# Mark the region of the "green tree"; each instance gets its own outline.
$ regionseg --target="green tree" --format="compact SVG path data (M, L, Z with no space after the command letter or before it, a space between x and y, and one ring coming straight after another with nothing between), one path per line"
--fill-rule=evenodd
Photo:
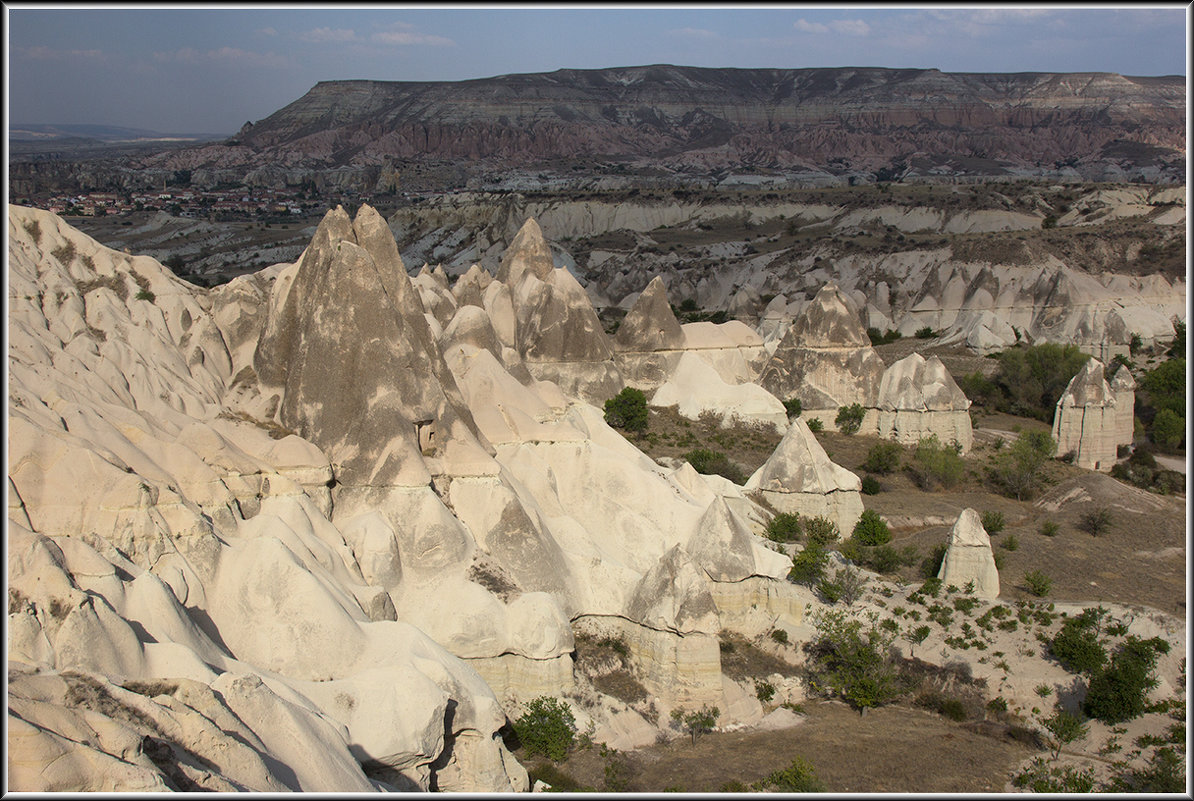
M1141 379L1140 387L1147 395L1149 405L1159 411L1168 409L1181 418L1185 416L1186 365L1184 358L1171 358L1145 374Z
M1051 342L1037 345L1007 349L998 354L999 370L995 380L1005 398L1008 411L1046 421L1051 420L1057 403L1069 382L1078 372L1090 357L1075 345L1058 345Z
M712 731L720 715L719 708L704 706L700 710L686 711L682 708L674 709L671 714L672 718L680 723L690 733L694 746L697 735Z
M1173 357L1179 357L1184 360L1186 352L1186 323L1183 321L1174 321L1174 339L1166 355Z
M851 405L839 407L837 415L835 419L835 424L841 433L851 435L855 433L860 429L865 413L864 407L856 403Z
M823 515L804 519L804 526L805 534L809 542L827 546L839 539L840 533L836 523Z
M630 387L626 387L617 395L607 400L604 405L604 412L605 420L610 426L632 432L641 432L646 430L648 426L648 408L645 394L640 390Z
M782 543L799 541L803 536L803 528L799 514L779 512L768 523L765 533L766 537L772 541Z
M774 788L781 793L816 792L825 792L826 788L823 782L818 779L811 763L803 757L796 757L788 768L774 771L766 777L763 783Z
M885 441L876 444L870 448L861 467L865 471L881 475L889 474L898 468L903 449L899 443L891 441Z
M1147 691L1158 683L1153 675L1158 653L1168 652L1168 644L1157 638L1148 641L1130 635L1112 657L1107 668L1095 674L1091 679L1082 710L1089 716L1109 724L1125 722L1141 715L1147 710Z
M814 586L823 579L829 558L829 554L824 545L810 540L803 550L792 556L793 565L787 578L792 582L809 586Z
M892 536L886 522L882 519L878 513L872 510L865 510L860 517L853 530L852 535L863 546L878 546L890 542Z
M1152 441L1163 448L1171 450L1179 448L1183 442L1185 434L1185 419L1169 408L1163 408L1156 415L1152 424L1150 434Z
M894 635L874 625L865 630L859 620L846 616L844 610L829 610L816 611L811 618L818 635L805 646L810 658L809 686L817 691L840 697L862 713L867 709L891 701L901 693L897 671L887 653Z
M1019 500L1029 499L1044 483L1044 467L1056 450L1056 444L1049 433L1044 431L1023 431L1009 448L1003 450L994 460L989 472L989 477L998 490Z
M959 448L953 445L944 445L934 434L927 438L920 440L914 452L908 469L917 485L924 489L934 489L938 487L951 488L957 485L964 477L965 465L959 453Z
M540 696L527 704L525 712L513 723L514 731L528 755L540 754L555 762L562 762L574 746L576 729L574 716L567 704L553 697Z
M1101 623L1108 610L1099 607L1098 609L1086 609L1079 615L1067 619L1050 643L1050 652L1066 670L1092 675L1102 668L1107 658L1105 649L1099 638Z

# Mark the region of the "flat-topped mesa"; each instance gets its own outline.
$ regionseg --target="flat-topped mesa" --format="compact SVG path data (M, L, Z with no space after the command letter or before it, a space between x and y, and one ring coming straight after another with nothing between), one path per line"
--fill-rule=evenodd
M317 444L338 467L337 480L344 485L376 486L383 485L426 486L431 478L423 454L444 455L446 443L453 440L468 459L486 459L486 449L431 332L416 290L407 276L391 232L379 214L369 206L362 206L354 223L341 207L326 213L301 261L286 276L290 286L276 292L253 362L265 396L275 393L278 422Z
M874 408L885 367L871 345L854 303L831 281L824 286L793 322L760 374L759 384L782 400L799 399L805 412L820 418L831 427L838 408L855 404Z
M759 490L776 510L808 516L825 516L838 525L839 531L846 535L852 531L863 510L860 492L862 482L856 475L831 461L803 419L796 418L771 456L750 478L745 485L746 490Z
M1062 456L1072 452L1074 465L1089 469L1109 471L1117 459L1118 408L1115 394L1104 377L1104 366L1099 360L1090 358L1070 381L1057 404L1053 424L1052 435L1057 443L1057 453Z
M549 249L536 222L529 217L504 256L497 280L509 287L515 319L515 347L536 380L556 382L568 394L599 405L620 391L625 384L613 358L613 347L584 289L568 270L554 267Z
M862 427L866 432L906 444L914 444L934 433L942 443L957 442L964 453L973 445L972 426L968 410L971 403L963 393L938 357L934 355L926 359L917 352L891 365L883 374L879 388L877 408L869 411Z
M975 596L991 599L998 597L1000 587L998 571L996 567L989 536L983 526L979 514L968 507L961 512L950 533L947 549L938 576L946 586L953 585L963 590L972 581Z
M622 321L614 338L615 360L628 385L647 391L657 389L674 369L685 342L684 333L671 308L663 279L657 276L644 289Z
M1127 365L1121 364L1112 377L1110 385L1116 400L1116 433L1115 437L1116 447L1133 445L1134 437L1134 408L1136 383Z

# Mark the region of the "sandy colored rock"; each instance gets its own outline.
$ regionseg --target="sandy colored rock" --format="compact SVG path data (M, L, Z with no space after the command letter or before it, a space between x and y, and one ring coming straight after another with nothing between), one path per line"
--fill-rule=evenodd
M647 391L654 390L664 382L672 371L684 345L684 335L668 301L665 285L661 278L655 277L639 296L621 323L614 338L615 360L628 385Z
M858 309L833 282L828 282L795 320L761 371L758 383L781 400L799 398L804 409L833 409L854 404L870 407L876 406L884 366L872 347L860 320Z
M1115 393L1104 377L1104 368L1101 362L1093 358L1088 360L1068 384L1056 406L1052 434L1056 442L1058 456L1074 452L1074 464L1089 469L1108 471L1115 463L1117 456L1117 442L1120 422Z
M950 532L948 546L938 576L946 586L952 585L962 589L973 581L975 595L981 598L993 599L999 596L999 575L995 563L989 536L985 530L978 512L969 508L962 511Z
M677 406L680 415L695 421L705 412L720 416L723 425L730 425L736 420L744 422L757 422L782 431L787 427L787 411L778 399L755 383L727 384L709 363L693 352L683 352L672 375L651 397L650 404L656 407Z
M784 437L771 456L748 480L745 486L747 490L759 490L776 509L806 516L825 516L837 524L840 532L848 536L863 511L860 492L862 483L858 477L830 460L803 419L797 417L791 423Z
M1116 400L1116 428L1115 443L1117 447L1132 445L1134 440L1134 408L1136 383L1130 371L1126 365L1121 364L1112 377L1110 386Z
M876 412L868 417L873 421L873 434L907 444L913 444L935 434L942 443L958 443L966 454L974 442L969 411L970 403L938 357L934 355L926 359L918 353L913 353L889 366L881 379ZM863 431L870 427L864 424Z

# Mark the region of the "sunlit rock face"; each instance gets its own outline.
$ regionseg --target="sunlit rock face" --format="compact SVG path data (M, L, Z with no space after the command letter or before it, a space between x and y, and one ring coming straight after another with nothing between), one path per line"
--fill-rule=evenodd
M915 444L924 438L936 435L942 443L958 443L962 453L968 452L974 441L969 410L970 403L938 357L934 355L926 359L916 352L891 365L882 375L876 409L867 411L861 431L907 444Z
M805 410L835 412L841 407L858 404L868 408L876 405L884 366L872 347L860 320L858 308L831 282L826 284L795 320L763 368L758 380L762 386L781 400L798 398ZM830 424L834 415L827 415Z
M972 583L975 596L992 599L999 595L999 578L989 537L983 526L978 512L972 509L964 509L950 532L947 549L938 576L946 586L952 585L962 590Z
M302 258L206 291L178 280L156 262L106 250L47 213L10 208L9 441L10 710L13 775L26 790L308 790L435 789L492 792L527 789L527 776L503 746L497 731L525 700L572 689L573 626L600 620L620 629L660 703L703 703L744 710L740 691L721 674L718 633L798 626L804 609L797 589L783 580L791 563L753 534L762 513L738 486L656 464L613 429L577 392L536 375L537 320L583 331L592 307L564 270L547 271L533 232L507 263L519 290L476 274L455 303L435 269L409 280L386 227L364 206L354 221L340 209L328 213ZM560 366L605 364L600 337L557 348ZM537 296L562 313L534 316L523 301Z
M1052 434L1056 442L1058 456L1074 453L1074 464L1089 469L1109 471L1116 461L1118 441L1121 429L1116 394L1105 379L1103 364L1093 357L1087 361L1079 372L1071 379L1056 406Z
M176 279L156 261L107 250L43 211L9 208L11 281L9 420L9 626L10 788L32 791L143 790L367 791L386 788L526 789L526 773L504 755L497 731L506 718L492 691L468 665L396 616L390 596L366 580L352 548L329 516L334 468L324 450L267 414L246 356L258 336L245 327L280 306L274 293L293 287L294 265L212 292ZM326 435L332 449L344 445L333 427L300 403L286 420ZM401 567L380 543L369 571L396 576ZM451 776L437 766L455 761L478 766L469 777ZM310 374L282 379L300 393L317 383ZM378 784L366 775L365 766L384 767L394 784Z
M1126 365L1121 364L1112 377L1110 386L1116 400L1116 427L1115 442L1117 447L1131 445L1134 440L1134 408L1136 383L1130 371Z
M807 516L825 516L838 525L839 532L847 533L852 531L863 510L860 478L831 461L803 419L795 418L773 455L748 480L745 486L748 490L759 490L777 510Z
M683 331L671 308L663 280L657 276L645 288L623 319L614 337L616 361L628 385L647 391L655 390L664 382L674 369L685 343Z

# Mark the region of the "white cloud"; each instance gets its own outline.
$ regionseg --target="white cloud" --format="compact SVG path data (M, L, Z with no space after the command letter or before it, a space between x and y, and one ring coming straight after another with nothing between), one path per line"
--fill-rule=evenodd
M824 34L829 32L829 28L823 24L810 22L802 18L796 21L793 26L796 30L807 33Z
M327 27L321 27L297 34L301 41L312 43L339 43L355 41L357 37L354 31L350 29L334 29Z
M272 27L265 27L267 28L259 29L258 33L268 36L275 36L278 34L277 30Z
M14 53L29 59L44 60L89 59L104 59L105 55L103 51L97 49L79 50L59 50L43 46L23 46L13 48Z
M859 19L852 20L834 20L828 24L835 31L839 33L856 36L865 36L869 35L871 29L868 23Z
M287 68L292 65L288 58L271 52L263 54L229 47L224 47L216 50L200 51L194 48L186 47L174 51L154 52L153 57L156 61L164 63L203 64L215 63L255 68Z
M407 46L412 45L450 46L456 43L451 39L441 36L416 32L414 25L404 22L390 23L389 30L375 32L369 37L372 42L383 45Z

